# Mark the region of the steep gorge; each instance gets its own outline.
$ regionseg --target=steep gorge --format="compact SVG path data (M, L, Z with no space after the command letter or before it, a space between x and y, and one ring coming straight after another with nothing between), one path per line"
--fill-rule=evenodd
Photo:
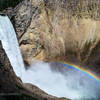
M95 72L100 73L100 27L99 29L100 23L100 1L98 0L83 0L85 1L79 0L25 0L15 7L14 9L12 8L10 14L9 11L9 7L8 9L2 12L7 14L11 19L16 30L20 46L23 56L25 64L28 66L33 63L32 59L38 59L36 60L51 62L49 61L65 62L69 62L74 63L78 65L84 65L89 67L87 67ZM48 95L43 92L36 87L36 91L36 95L35 96L31 95L32 97L36 97L38 99L48 97L50 99L59 99ZM28 89L31 90L31 93L34 93L35 88L33 85L33 90L29 89L32 87L31 86L30 84L26 84ZM39 96L37 91L41 91ZM2 69L0 73L4 70ZM41 92L43 93L41 97ZM15 86L14 84L14 88L16 88ZM5 61L0 61L3 62ZM12 91L14 90L13 88Z
M27 65L32 63L32 58L33 58L44 61L49 61L53 60L58 61L66 61L70 62L75 63L75 62L88 65L90 63L96 63L100 58L100 52L99 47L96 47L99 45L100 37L100 27L99 29L100 21L100 1L98 0L47 0L41 0L35 1L37 0L32 0L28 1L26 0L19 9L15 17L15 25L16 31L18 35L20 45L24 59ZM98 55L97 59L92 52L95 52L96 55ZM95 48L98 48L97 52ZM93 60L95 61L91 60L91 55ZM97 66L99 67L99 63ZM24 26L26 25L27 27Z

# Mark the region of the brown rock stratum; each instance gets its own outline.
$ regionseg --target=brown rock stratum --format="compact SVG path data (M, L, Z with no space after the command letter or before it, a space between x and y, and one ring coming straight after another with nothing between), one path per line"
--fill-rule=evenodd
M31 0L29 1L25 0L19 8L19 9L15 17L15 23L16 33L17 31L20 46L23 56L24 60L27 65L29 65L32 63L32 59L35 59L45 61L67 61L72 63L76 63L76 62L81 64L84 65L84 64L90 66L97 68L99 68L100 64L99 62L100 60L100 47L99 49L100 43L100 27L99 29L100 23L100 1L98 0Z

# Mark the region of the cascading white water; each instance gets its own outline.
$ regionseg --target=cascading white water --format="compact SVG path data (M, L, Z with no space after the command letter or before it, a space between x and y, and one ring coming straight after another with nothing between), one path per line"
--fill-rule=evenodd
M89 77L85 75L81 72L78 72L74 70L67 68L66 68L63 66L55 65L55 66L52 64L42 62L38 62L33 65L31 65L29 69L25 70L23 61L19 47L18 42L16 36L16 34L12 25L8 17L6 16L0 16L0 40L2 41L3 47L5 50L13 68L16 74L16 75L20 77L24 83L26 82L31 83L38 86L38 87L42 89L48 93L55 96L60 97L65 97L69 98L73 100L100 100L100 99L97 98L100 98L99 93L100 95L100 81L99 83ZM22 73L22 77L21 75Z
M10 61L12 66L13 66L14 72L15 70L16 75L21 77L21 73L23 73L20 71L24 71L24 65L23 61L19 47L18 40L17 40L15 31L12 25L12 24L7 16L0 16L0 40L2 41L3 47L5 50Z

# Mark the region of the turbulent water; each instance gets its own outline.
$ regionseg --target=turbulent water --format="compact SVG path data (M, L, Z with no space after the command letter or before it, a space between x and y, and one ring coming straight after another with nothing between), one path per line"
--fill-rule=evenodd
M2 41L3 47L5 50L11 63L11 65L12 65L15 72L17 76L21 76L22 71L21 73L22 70L23 72L24 66L23 61L20 50L19 51L19 47L18 40L17 40L15 31L8 17L6 16L0 16L0 40Z
M31 83L38 86L40 88L46 92L52 95L59 97L66 97L75 100L100 100L100 82L97 81L91 78L83 73L70 68L66 67L61 64L55 63L51 63L37 62L36 61L34 65L31 65L29 69L25 70L22 57L20 51L18 43L15 32L11 23L8 17L6 16L0 16L0 40L2 41L3 47L5 50L9 58L14 70L18 77L19 76L20 76L23 82L26 83Z
M31 83L36 85L40 88L47 92L48 93L58 97L65 97L70 98L74 100L99 100L100 90L100 83L97 81L96 81L85 74L81 72L77 71L73 69L71 69L68 67L66 67L61 64L53 63L54 64L50 63L50 64L42 62L37 62L33 65L31 65L31 67L25 72L23 76L25 76L22 78L24 82Z

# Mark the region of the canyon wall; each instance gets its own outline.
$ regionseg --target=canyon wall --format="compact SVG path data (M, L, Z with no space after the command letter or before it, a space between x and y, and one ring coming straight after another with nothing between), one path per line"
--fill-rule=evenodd
M17 34L18 34L19 42L22 52L24 59L26 64L31 64L32 58L45 61L51 61L53 60L60 61L79 62L85 64L92 63L91 57L94 61L95 64L95 58L97 62L99 58L100 60L100 51L98 46L100 42L100 27L99 29L100 23L100 1L98 0L47 0L31 0L29 1L25 1L19 9L15 17L15 26ZM27 29L23 26L27 25ZM98 50L94 50L97 46ZM94 56L94 54L98 55L98 57ZM28 22L28 24L25 23Z
M6 10L1 12L8 14L8 15L11 19L16 31L24 61L27 66L28 66L33 63L31 59L35 59L45 61L62 61L74 63L81 65L88 65L89 68L96 71L96 72L100 73L100 20L100 1L98 0L24 0L23 2L17 5L14 9L12 8L10 13L9 6L1 9L9 8ZM20 90L21 95L22 96L18 98L30 98L30 100L34 98L43 100L49 98L49 100L55 100L55 99L59 100L58 98L50 96L42 91L36 87L29 84L23 84L20 80L20 79L16 77L5 53L0 43L0 74L0 80L1 78L0 87L0 92L13 92L15 91L19 93ZM31 90L31 87L33 87L33 90ZM3 98L4 100L4 97L0 97Z
M32 63L32 59L36 58L34 59L45 61L68 61L68 62L84 64L92 66L100 66L99 62L100 58L100 51L99 47L100 41L100 27L99 29L100 23L100 0L25 0L19 5L18 5L13 9L12 13L9 14L9 10L7 10L6 15L7 13L10 17L12 21L16 31L23 56L26 65L30 65Z

